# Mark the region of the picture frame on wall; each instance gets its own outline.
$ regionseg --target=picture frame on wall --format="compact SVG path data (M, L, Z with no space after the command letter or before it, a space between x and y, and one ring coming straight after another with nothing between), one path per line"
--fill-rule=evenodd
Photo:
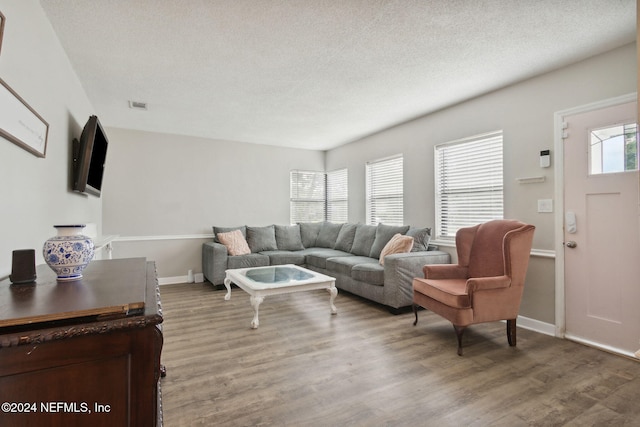
M4 80L0 79L0 109L3 113L0 116L0 136L28 151L38 157L44 158L46 154L48 131L49 126L47 122L16 93Z
M1 51L2 43L4 30L5 20L6 20L4 15L0 11L0 53Z

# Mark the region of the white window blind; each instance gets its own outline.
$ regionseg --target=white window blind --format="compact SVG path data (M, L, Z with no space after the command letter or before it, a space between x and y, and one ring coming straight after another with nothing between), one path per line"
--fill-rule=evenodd
M441 145L435 146L436 204L436 238L445 240L454 239L458 228L471 226L491 220L503 218L503 133L499 131Z
M326 209L326 220L330 222L339 223L347 222L348 214L348 177L347 168L329 172L326 175L326 198L327 202Z
M293 170L290 173L290 218L291 224L302 222L316 222L325 220L326 190L326 177L325 172Z
M403 157L401 155L366 163L366 220L367 224L374 225L381 223L392 225L402 225L404 220L403 217Z

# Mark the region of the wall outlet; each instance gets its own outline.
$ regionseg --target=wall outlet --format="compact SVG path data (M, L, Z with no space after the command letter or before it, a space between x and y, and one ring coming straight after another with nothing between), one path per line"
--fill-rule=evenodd
M551 199L539 199L538 202L538 212L541 213L549 213L553 212L553 200Z

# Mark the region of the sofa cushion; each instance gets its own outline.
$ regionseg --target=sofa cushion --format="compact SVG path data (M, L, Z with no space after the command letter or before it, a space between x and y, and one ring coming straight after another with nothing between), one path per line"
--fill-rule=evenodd
M353 256L352 254L337 250L328 248L316 248L309 250L304 251L307 253L306 258L306 264L316 267L326 269L326 263L327 259L335 257L348 257Z
M365 282L372 285L380 286L384 286L384 267L379 264L376 259L370 258L373 262L370 262L356 265L352 268L351 275L352 278L359 281Z
M264 266L268 266L270 261L268 256L262 254L254 253L238 256L229 256L227 260L227 269L236 269L243 268Z
M321 228L317 238L315 246L318 247L329 248L333 248L335 247L338 236L343 224L336 224L328 222L324 222Z
M330 258L326 260L326 269L332 271L346 275L351 276L352 268L356 265L368 263L377 263L377 260L369 257L359 256L342 256L340 257L336 257Z
M414 238L414 244L411 252L427 251L431 235L431 228L411 228L407 231L406 235Z
M368 256L370 255L372 245L375 239L377 227L372 225L358 224L356 230L354 237L354 241L350 252L355 255Z
M393 236L385 246L381 252L379 262L382 265L384 265L384 257L391 254L402 253L407 253L411 251L414 243L414 238L410 236L405 236L398 233Z
M302 243L300 231L300 227L297 223L296 225L287 226L283 225L275 225L275 235L277 247L278 250L292 251L301 250L305 249Z
M218 238L221 244L223 244L227 249L228 254L232 256L245 255L251 253L251 251L244 236L243 235L240 230L235 230L230 232L222 233L218 233Z
M247 226L247 241L252 253L256 253L264 251L278 250L275 235L275 227L271 224L270 226L256 227Z
M370 250L369 256L373 258L379 258L382 250L395 234L399 234L404 235L408 230L410 226L391 226L382 224L378 224L376 231L376 234L374 242L371 247L371 252Z
M337 237L336 243L333 249L342 250L340 251L350 252L352 247L355 236L355 233L357 228L357 224L351 224L345 223L342 227Z
M316 223L297 223L300 227L301 237L303 245L306 248L315 247L317 238L321 228L323 224L321 221Z
M284 251L279 250L275 251L267 251L261 252L261 254L268 256L270 260L270 265L279 265L290 264L301 265L305 264L306 254L302 251Z
M242 234L245 238L246 240L246 226L242 225L244 226L228 227L221 227L213 226L214 242L219 243L220 243L219 238L218 240L217 236L219 233L224 233L236 230L240 230Z

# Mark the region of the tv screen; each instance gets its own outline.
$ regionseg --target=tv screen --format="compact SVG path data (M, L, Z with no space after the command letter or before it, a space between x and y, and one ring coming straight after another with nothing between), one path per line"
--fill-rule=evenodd
M91 115L83 129L80 140L74 140L74 183L73 187L74 191L91 194L99 197L101 193L104 170L108 145L108 140L100 123L96 115Z

